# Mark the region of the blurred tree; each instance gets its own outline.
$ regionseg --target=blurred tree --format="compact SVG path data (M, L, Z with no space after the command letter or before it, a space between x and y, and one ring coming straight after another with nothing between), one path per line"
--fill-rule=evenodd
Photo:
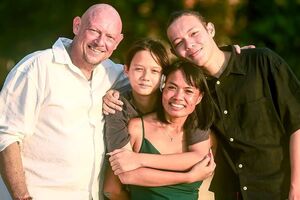
M74 16L80 15L91 5L97 3L108 3L115 7L119 12L123 20L123 30L125 38L121 43L117 51L113 54L112 58L117 62L123 62L124 56L132 42L139 38L147 36L162 40L167 44L165 33L166 22L170 13L176 10L185 9L193 9L199 11L210 21L214 22L216 29L216 40L219 45L230 44L254 44L257 46L266 46L272 49L282 56L291 66L299 78L300 76L300 57L297 56L300 49L300 38L298 34L300 31L300 0L266 0L262 1L246 0L135 0L105 0L101 1L89 0L74 0L70 1L66 0L24 0L20 1L2 0L0 3L0 18L1 16L0 29L0 88L9 69L12 66L28 53L42 49L49 48L59 36L73 38L72 27L72 20Z
M248 1L245 5L241 5L236 15L237 22L236 23L236 32L232 35L233 41L240 41L244 44L247 43L253 43L259 46L265 46L275 51L283 57L289 64L298 77L300 77L300 59L297 55L300 50L300 39L299 35L300 27L300 0L265 0L260 2L252 1Z

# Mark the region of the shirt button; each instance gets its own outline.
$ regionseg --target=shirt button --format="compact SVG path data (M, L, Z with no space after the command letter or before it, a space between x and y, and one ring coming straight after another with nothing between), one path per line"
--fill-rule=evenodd
M215 82L217 83L215 84L220 85L220 81L219 80Z
M244 167L242 166L244 165L240 164L238 166L240 169Z
M229 111L225 110L223 112L225 115L229 113L227 112Z
M234 138L230 138L229 141L232 142L234 141Z
M247 191L245 190L249 189L245 186L243 188L243 190Z

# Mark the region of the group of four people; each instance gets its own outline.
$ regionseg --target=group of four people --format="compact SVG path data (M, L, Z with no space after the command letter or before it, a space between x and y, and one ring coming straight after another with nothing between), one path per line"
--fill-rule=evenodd
M122 66L112 62L109 58L123 38L121 20L117 11L108 4L96 4L91 7L80 17L75 17L73 21L74 40L59 38L51 49L36 52L27 56L16 65L9 74L2 89L0 99L0 165L1 175L13 199L19 200L40 199L102 199L102 184L104 180L103 163L105 159L105 145L109 151L111 168L107 167L104 189L107 198L156 199L197 199L200 181L211 175L215 167L214 159L209 150L211 145L209 134L211 130L217 138L216 169L212 185L216 199L300 199L299 187L300 183L300 144L300 83L283 59L270 50L263 48L247 49L238 54L234 48L228 47L220 50L213 39L215 32L213 24L204 20L199 13L192 11L175 12L171 17L166 30L173 52L180 59L170 64L164 47L158 42L150 39L137 42L130 51L124 68L132 89L123 96L124 110L107 116L105 137L103 133L104 122L100 111L104 107L107 113L113 102L121 103L111 96L112 102L102 105L102 98L110 88L122 88L129 83L124 75ZM130 186L121 186L121 182Z

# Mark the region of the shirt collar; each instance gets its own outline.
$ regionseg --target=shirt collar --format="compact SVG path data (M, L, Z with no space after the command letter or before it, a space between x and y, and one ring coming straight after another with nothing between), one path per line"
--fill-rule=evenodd
M69 48L72 42L73 41L67 38L64 38L60 37L54 44L52 47L52 49L54 57L54 61L57 63L64 64L68 64L68 65L72 64L72 62L66 48Z
M84 77L84 76L78 67L73 64L68 52L67 49L68 48L71 46L72 40L67 38L61 37L59 38L58 38L56 42L53 44L52 49L54 57L54 62L64 65L67 65L71 70ZM93 72L93 78L97 73L101 73L105 70L103 69L110 70L111 66L113 63L108 59L107 59L103 61L96 66Z
M230 74L236 74L245 75L246 73L246 72L243 66L242 68L240 61L239 63L239 58L240 54L237 54L235 49L233 45L232 45L225 47L223 50L223 48L220 50L225 51L231 51L231 55L229 61L225 70L221 76L228 76ZM241 53L242 55L242 52Z

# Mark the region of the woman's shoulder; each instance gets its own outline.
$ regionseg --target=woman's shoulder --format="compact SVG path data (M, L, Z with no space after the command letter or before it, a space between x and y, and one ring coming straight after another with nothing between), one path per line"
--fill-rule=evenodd
M146 124L146 126L150 124L157 123L158 121L156 113L150 113L139 117L131 118L128 125L128 128L136 129L143 128Z

